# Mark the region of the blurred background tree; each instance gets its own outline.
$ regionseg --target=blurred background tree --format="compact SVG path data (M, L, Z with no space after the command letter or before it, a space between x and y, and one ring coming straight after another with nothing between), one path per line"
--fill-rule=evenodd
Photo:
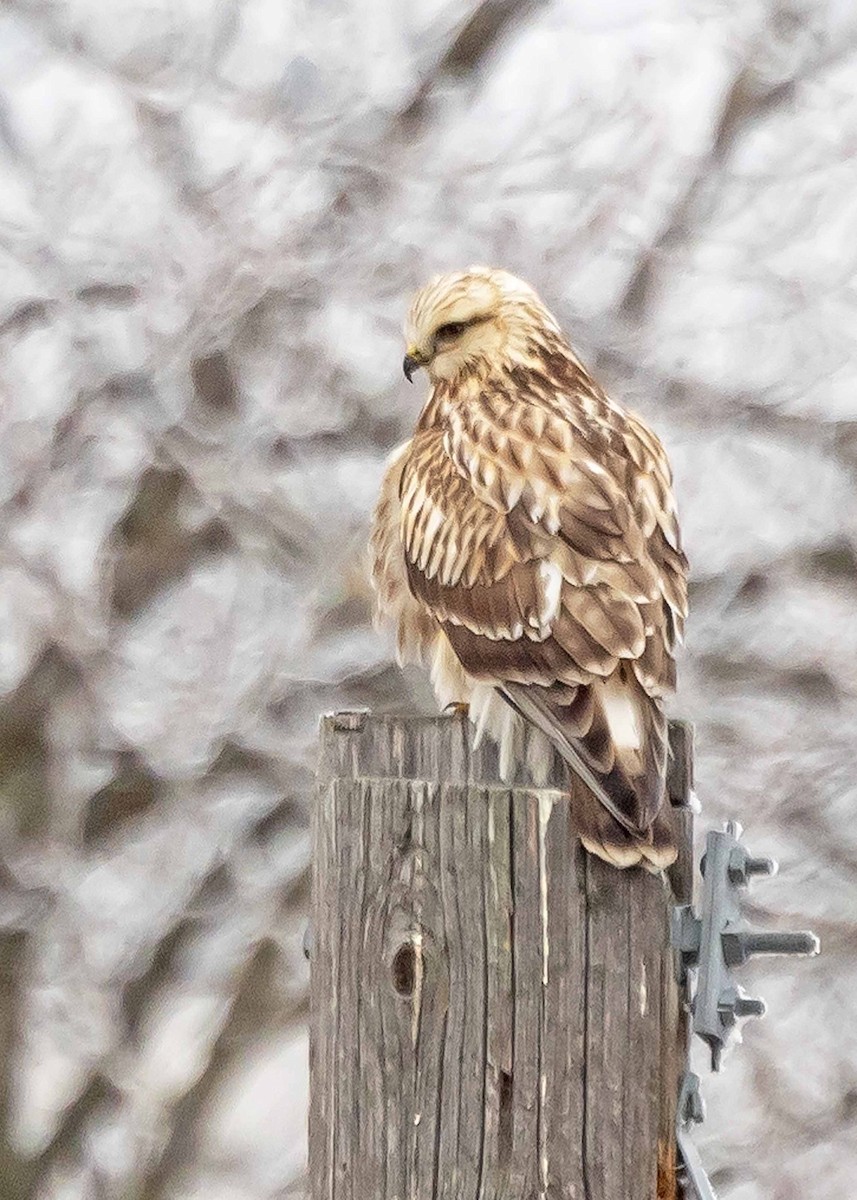
M306 969L300 948L307 899L309 803L318 712L351 705L420 708L430 703L424 682L393 667L390 645L370 630L362 548L384 456L411 430L422 394L402 381L400 323L411 291L433 271L481 261L514 269L539 289L611 392L648 416L670 447L693 570L692 613L676 711L697 721L702 829L734 814L746 824L749 844L782 860L758 917L816 928L827 954L794 976L788 963L765 967L763 988L773 1012L712 1084L703 1151L724 1200L789 1200L852 1195L857 1159L856 731L857 727L857 345L857 8L847 0L426 0L414 5L352 0L7 0L0 16L0 1197L258 1200L302 1194L306 1097Z

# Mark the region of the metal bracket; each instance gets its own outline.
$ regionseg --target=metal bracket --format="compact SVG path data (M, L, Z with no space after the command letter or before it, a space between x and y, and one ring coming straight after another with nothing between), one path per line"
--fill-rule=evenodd
M723 831L709 832L702 864L703 890L699 916L690 905L679 906L673 911L672 944L677 952L677 977L690 996L691 1028L710 1047L712 1071L719 1071L724 1050L734 1041L740 1041L740 1023L744 1018L764 1016L764 1001L747 995L732 977L732 970L759 954L808 956L819 953L819 940L812 932L766 932L751 929L742 918L741 898L753 876L771 876L777 871L776 863L770 858L754 858L740 842L742 830L736 822L729 822ZM693 1124L704 1120L704 1107L699 1090L699 1077L687 1070L682 1080L677 1113L677 1146L690 1200L717 1200L690 1133ZM695 986L691 986L690 971L696 973Z
M732 970L757 955L816 955L819 951L819 940L813 933L805 931L784 933L753 930L744 922L741 905L742 896L753 876L772 876L778 867L771 858L754 858L740 842L741 828L736 822L729 822L724 831L713 831L708 834L705 854L701 864L703 891L699 916L689 904L675 909L673 920L673 944L678 952L678 969L681 982L685 983L689 969L696 969L697 977L692 999L692 1029L710 1046L713 1070L719 1070L723 1053L731 1042L740 1040L740 1023L744 1018L764 1016L765 1006L762 1000L748 996L733 978Z

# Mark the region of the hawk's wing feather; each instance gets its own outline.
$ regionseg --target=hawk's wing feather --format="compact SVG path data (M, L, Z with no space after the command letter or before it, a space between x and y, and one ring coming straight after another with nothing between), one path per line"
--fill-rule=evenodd
M543 732L577 774L623 827L639 833L648 829L660 806L667 753L666 720L659 706L649 704L640 708L648 723L642 742L645 752L635 773L628 772L618 755L614 753L609 740L609 725L602 708L603 700L599 685L578 689L578 694L569 705L553 694L553 689L508 683L501 690L503 695L523 717ZM653 813L648 812L640 805L640 798L654 795L658 799Z
M660 698L673 683L672 652L686 612L685 561L679 547L668 464L659 442L641 422L592 394L586 422L576 407L555 394L552 408L514 395L479 397L455 406L444 429L436 425L418 430L400 476L401 530L409 588L441 625L465 670L473 677L495 682L507 700L542 730L625 828L645 836L662 802L666 741Z

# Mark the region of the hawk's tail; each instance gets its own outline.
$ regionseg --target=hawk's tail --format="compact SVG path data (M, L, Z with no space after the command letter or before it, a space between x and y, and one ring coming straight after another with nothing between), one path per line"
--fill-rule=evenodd
M654 872L665 869L675 861L677 852L668 811L663 807L645 834L633 833L624 828L590 792L580 789L574 796L572 802L572 819L575 830L586 850L616 867L625 868L641 865Z
M675 860L676 852L668 813L665 809L666 721L659 703L645 693L631 673L621 671L611 678L576 687L504 684L501 693L510 705L547 736L588 789L580 801L575 793L574 816L581 839L587 849L620 868L644 863L659 871Z

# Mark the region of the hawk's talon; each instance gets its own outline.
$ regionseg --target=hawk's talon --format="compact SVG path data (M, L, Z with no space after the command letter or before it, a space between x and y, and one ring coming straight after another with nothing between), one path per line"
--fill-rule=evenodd
M454 701L447 704L443 710L443 715L469 716L469 702Z

